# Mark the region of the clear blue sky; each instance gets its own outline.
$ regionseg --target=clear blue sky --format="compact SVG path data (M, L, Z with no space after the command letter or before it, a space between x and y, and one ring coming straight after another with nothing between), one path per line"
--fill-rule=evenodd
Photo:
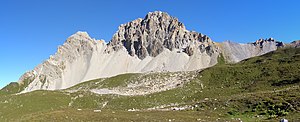
M278 40L285 42L289 42L295 40L300 39L300 17L299 0L0 0L0 39L1 43L0 54L0 88L12 81L16 81L24 72L32 69L43 61L47 59L50 55L55 53L57 46L63 44L66 38L77 31L87 31L91 37L108 41L117 30L119 25L133 20L140 17L144 17L149 12L158 10L166 12L177 18L186 25L187 29L203 33L211 37L214 41L219 42L226 40L230 40L241 43L252 42L260 38L264 38L273 37Z

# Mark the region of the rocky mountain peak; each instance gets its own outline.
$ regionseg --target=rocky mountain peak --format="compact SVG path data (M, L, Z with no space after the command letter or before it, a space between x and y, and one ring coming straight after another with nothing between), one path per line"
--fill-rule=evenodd
M147 56L155 57L166 49L172 50L178 50L184 52L186 52L189 56L193 55L194 49L202 50L213 43L211 39L207 36L200 33L195 32L191 32L185 29L184 23L179 22L177 18L171 16L165 12L155 11L156 12L151 12L146 15L144 19L140 18L128 23L120 25L119 29L113 37L108 45L107 52L116 51L121 50L119 49L125 48L131 56L136 56L141 59L143 59ZM206 49L213 50L213 48L208 48Z
M263 44L261 43L268 42L275 42L274 38L271 38L263 39L262 38L257 40L252 44L256 45Z
M79 31L69 37L67 38L66 43L68 44L72 44L77 43L81 41L81 42L87 40L92 40L88 33L86 32Z
M269 38L265 39L259 39L253 43L252 44L256 46L260 46L258 47L263 48L263 46L267 43L276 43L277 48L278 47L282 47L285 45L281 42L277 41L273 38Z
M88 33L83 31L77 31L76 33L71 36L77 36L90 37Z
M298 41L294 41L289 45L296 48L299 48L300 46L300 40L296 40Z
M180 28L185 30L185 27L183 23L179 22L177 18L175 17L170 16L168 13L159 11L154 11L156 12L150 12L145 16L144 21L151 23L151 21L154 21L154 25L155 23L158 24L162 24L161 26L170 24L175 23L173 24L178 25L174 27L178 29Z

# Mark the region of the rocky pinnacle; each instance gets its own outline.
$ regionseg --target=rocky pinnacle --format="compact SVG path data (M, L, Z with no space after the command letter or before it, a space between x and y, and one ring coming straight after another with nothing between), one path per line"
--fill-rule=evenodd
M144 19L140 18L128 23L120 25L119 29L112 39L108 45L107 51L109 52L113 50L116 51L124 47L125 47L129 54L132 56L137 55L140 59L144 59L147 55L154 57L158 55L165 49L174 50L174 49L185 52L189 55L193 55L194 49L197 49L202 51L207 51L207 53L213 53L212 44L212 40L207 36L200 33L188 31L185 27L183 23L179 22L177 18L171 16L164 12L156 11L148 13Z

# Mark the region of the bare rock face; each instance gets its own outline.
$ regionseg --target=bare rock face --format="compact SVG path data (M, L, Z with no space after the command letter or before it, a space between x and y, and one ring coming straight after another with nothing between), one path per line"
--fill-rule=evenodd
M276 41L272 38L267 38L269 39L260 39L256 41L253 43L251 43L255 46L259 46L260 48L264 48L265 45L269 43L275 43L277 47L283 47L284 45L282 42Z
M33 69L33 70L26 73L19 79L19 83L23 83L25 81L31 84L23 90L24 92L36 90L41 89L46 89L50 90L64 88L69 84L78 83L81 79L85 71L88 67L88 60L90 60L92 53L96 50L98 45L105 42L95 40L90 38L86 32L77 32L77 33L69 37L63 45L58 47L56 54L52 56L47 60ZM76 66L81 70L75 71L70 70L72 64L76 64L80 60L87 63Z
M155 57L166 49L171 50L169 51L177 50L186 52L189 56L193 55L193 50L200 50L200 45L205 47L210 46L213 51L213 43L211 39L207 36L196 32L191 32L185 29L184 23L179 22L177 18L172 17L166 13L157 11L155 12L148 13L144 19L140 18L126 24L120 25L119 29L112 39L108 46L107 53L113 50L116 51L124 47L125 47L128 52L131 56L136 56L141 59L143 59L147 56Z
M298 41L294 41L288 45L291 47L299 48L300 46L300 40L296 40Z
M272 38L268 38L270 39L260 39L254 42L255 43L241 44L229 41L226 41L222 43L222 53L227 61L227 62L231 63L235 63L245 59L250 58L255 56L259 56L272 51L276 50L276 49L284 46L285 45L281 42L276 41Z

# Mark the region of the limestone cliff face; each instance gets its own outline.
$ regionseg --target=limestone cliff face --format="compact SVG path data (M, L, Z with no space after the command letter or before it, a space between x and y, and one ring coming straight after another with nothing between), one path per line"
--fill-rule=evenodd
M26 73L20 78L19 83L23 83L24 80L30 81L30 84L23 91L29 91L41 89L46 89L51 90L64 88L69 87L69 84L79 83L82 79L84 74L90 65L89 62L94 51L101 50L102 47L105 47L104 41L91 39L86 32L78 32L77 33L69 37L63 45L58 47L56 54L52 56L47 60L42 63L32 70Z
M109 48L107 50L108 52L112 51L116 51L124 47L125 47L128 52L131 56L136 56L141 59L143 59L147 56L155 57L166 49L171 51L175 50L182 51L186 53L190 56L194 54L194 50L201 50L202 53L207 52L208 54L213 53L217 50L214 46L213 41L207 36L200 33L188 31L185 27L183 23L179 22L177 18L172 17L166 13L158 11L154 12L148 13L144 19L140 18L126 24L121 25L109 44L108 45Z
M214 42L207 36L203 34L186 30L185 26L175 18L163 12L156 11L148 13L144 19L140 18L128 23L121 25L108 44L101 40L92 39L86 32L79 32L69 37L63 45L59 46L57 52L47 60L32 70L24 74L19 80L19 84L28 84L22 92L22 93L40 89L49 90L64 89L85 81L98 78L109 77L120 74L129 73L159 72L168 71L172 72L179 71L188 71L206 68L217 64L217 60L221 52L229 62L237 62L244 59L263 54L276 49L279 44L272 39L266 40L260 40L251 44L239 44L231 42L226 42L219 44Z

